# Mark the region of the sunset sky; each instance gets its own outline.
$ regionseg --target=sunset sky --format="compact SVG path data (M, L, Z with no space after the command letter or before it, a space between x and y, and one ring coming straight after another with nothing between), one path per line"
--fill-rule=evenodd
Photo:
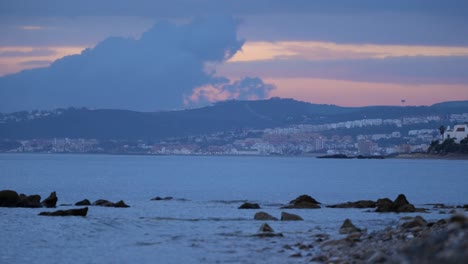
M345 106L382 105L401 105L404 98L406 105L428 105L442 101L468 100L468 1L397 0L391 1L368 0L356 1L259 0L255 1L192 0L154 1L107 0L91 1L18 0L0 2L0 112L73 106L101 108L120 108L149 111L178 109L203 105L217 100L236 99L260 99L276 96L323 104L335 104ZM66 55L75 55L58 61Z

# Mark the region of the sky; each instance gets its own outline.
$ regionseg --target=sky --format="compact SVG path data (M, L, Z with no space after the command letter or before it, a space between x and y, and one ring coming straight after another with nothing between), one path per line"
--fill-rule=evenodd
M403 0L317 1L299 0L284 1L278 0L237 1L221 0L143 0L139 1L121 0L81 1L59 0L17 0L0 2L0 112L67 107L126 109L145 111L171 110L203 106L218 101L234 99L251 100L275 97L291 98L314 103L347 106L388 105L429 105L444 101L468 100L468 0Z

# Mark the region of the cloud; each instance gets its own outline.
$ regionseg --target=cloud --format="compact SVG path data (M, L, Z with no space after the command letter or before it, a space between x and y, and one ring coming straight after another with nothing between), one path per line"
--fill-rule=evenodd
M59 107L80 106L99 108L120 108L146 111L179 108L183 105L183 99L193 93L192 89L216 83L221 79L214 71L207 72L205 66L209 63L221 63L231 58L245 43L237 38L237 21L230 17L210 17L208 18L196 18L187 24L176 24L162 21L158 23L138 39L115 37L108 38L92 48L85 49L78 55L67 56L52 63L50 67L25 71L0 78L0 111L12 111L30 109L47 109ZM265 85L258 79L246 79L227 85L223 89L232 93L236 91L236 98L245 98L265 95L258 89L258 85Z
M277 89L273 85L264 83L260 78L254 77L247 77L230 83L228 79L219 78L212 84L194 89L192 94L190 96L186 97L184 101L186 105L197 104L197 105L204 104L211 102L221 101L234 99L243 100L254 100L267 98L274 89Z
M465 0L448 0L444 1L432 0L400 0L386 1L364 0L357 1L339 0L332 1L326 0L296 0L291 2L282 0L239 0L235 1L227 0L161 0L157 1L149 0L141 0L137 2L129 0L103 0L99 1L87 0L76 1L70 0L44 0L40 1L34 0L18 0L14 1L0 1L0 14L30 15L35 16L42 15L49 16L53 15L72 16L111 15L150 16L163 15L167 17L188 16L199 14L211 15L220 13L241 14L275 14L292 13L315 14L319 13L340 14L359 14L371 12L413 13L436 14L465 16L468 6Z

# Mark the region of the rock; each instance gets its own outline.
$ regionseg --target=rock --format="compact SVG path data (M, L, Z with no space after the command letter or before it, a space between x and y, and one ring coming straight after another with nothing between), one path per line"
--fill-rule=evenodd
M113 203L107 200L102 199L98 199L100 200L96 200L95 203L94 201L92 205L99 206L112 207L113 205Z
M125 204L126 203L122 200L119 201L113 204L113 207L122 208L126 208L130 207L129 205Z
M303 221L303 217L302 219L301 217L297 215L284 212L282 212L281 215L281 221Z
M339 233L342 234L349 234L357 232L361 232L362 230L358 228L352 223L350 219L345 219L345 220L339 230Z
M352 202L348 202L340 204L330 205L329 205L325 207L332 208L375 208L376 206L376 202L371 200L359 200L361 201Z
M321 263L327 263L329 259L326 255L320 255L313 257L311 260L311 261Z
M397 212L415 212L416 210L417 209L413 206L415 205L410 204L406 198L405 195L401 194L400 193L396 199L395 199L393 203L394 209Z
M347 241L356 242L361 241L361 235L360 231L356 231L349 233L349 234L346 238ZM359 228L358 230L360 230Z
M43 212L39 213L39 215L44 216L86 216L88 211L88 207L83 207L85 208L76 209L64 210L60 210L52 212Z
M166 200L164 201L171 200L173 199L173 197L160 197L158 196L151 199L152 200L157 201Z
M40 201L41 200L41 196L39 195L31 195L27 196L23 194L20 194L20 196L19 200L17 204L17 207L36 208L42 207L42 205Z
M314 246L311 244L306 245L308 244L298 243L293 246L297 247L299 250L303 250L306 251L312 249Z
M399 213L406 212L414 212L419 211L413 206L415 205L410 204L406 198L405 195L401 194L393 201L389 200L391 199L385 198L377 200L376 206L377 206L376 212L395 212Z
M12 190L4 190L0 191L0 207L16 207L19 201L19 196L17 192Z
M391 212L393 208L393 202L389 199L387 198L377 199L376 205L377 207L376 212Z
M366 263L372 264L375 263L383 263L387 262L388 258L385 254L379 251L377 251L368 259Z
M56 195L56 193L54 190L47 198L42 201L42 205L48 208L52 208L56 207L56 204L58 199Z
M310 196L306 195L302 195L291 201L290 202L288 206L283 207L283 208L288 209L316 209L321 208L320 205L320 203Z
M96 201L91 205L100 206L108 207L125 208L129 207L123 200L117 201L119 202L113 203L112 202L105 200L101 199Z
M259 220L264 221L271 220L276 221L279 219L275 217L274 217L269 214L265 212L257 212L254 216L254 220Z
M332 154L334 155L329 155L319 156L316 158L327 159L325 158L334 159L352 159L352 157L350 157L344 154Z
M251 203L245 202L247 203L243 203L238 209L260 209L260 208L259 204L255 203Z
M468 224L468 220L467 217L466 217L462 214L457 214L453 215L449 220L449 223L457 223L463 226L463 225L467 225Z
M291 258L298 258L302 257L301 253L300 252L290 255Z
M272 233L273 232L275 231L266 223L264 223L264 225L263 223L259 229L259 232L263 233L268 232Z
M427 226L427 221L423 218L421 216L417 216L413 219L411 220L406 222L401 225L403 228L408 229L416 227L423 227Z
M75 206L87 206L91 205L90 201L87 199L85 199L83 200L76 203L75 202Z

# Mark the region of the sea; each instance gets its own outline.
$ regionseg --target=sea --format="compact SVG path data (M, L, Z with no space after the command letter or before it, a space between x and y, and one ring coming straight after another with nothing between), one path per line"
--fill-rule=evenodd
M394 200L401 192L415 206L430 209L428 213L418 213L428 220L436 220L449 217L448 210L434 208L428 204L441 203L454 206L468 204L468 160L422 160L400 159L366 160L318 159L310 157L248 157L226 156L136 156L114 155L40 154L0 154L0 190L10 189L25 194L38 194L45 198L53 191L57 191L58 201L56 209L40 208L0 208L0 263L274 263L305 263L320 252L318 238L322 233L334 238L343 237L337 231L347 217L357 226L371 232L398 225L401 217L416 214L376 213L366 209L328 209L325 205L361 200L375 200L386 197ZM87 217L58 217L38 216L39 212L76 208L73 204L86 198L92 201L104 199L114 202L123 200L130 208L113 208L90 206ZM268 221L269 226L284 236L262 238L256 235L263 221L253 220L254 214L262 210L280 219L281 211L300 215L305 221ZM321 209L280 209L301 194L308 194L323 204ZM237 209L245 201L257 203L261 206L260 210ZM158 196L174 199L155 201L150 199ZM311 250L303 251L299 245L309 245ZM297 253L302 253L300 258L290 257Z

